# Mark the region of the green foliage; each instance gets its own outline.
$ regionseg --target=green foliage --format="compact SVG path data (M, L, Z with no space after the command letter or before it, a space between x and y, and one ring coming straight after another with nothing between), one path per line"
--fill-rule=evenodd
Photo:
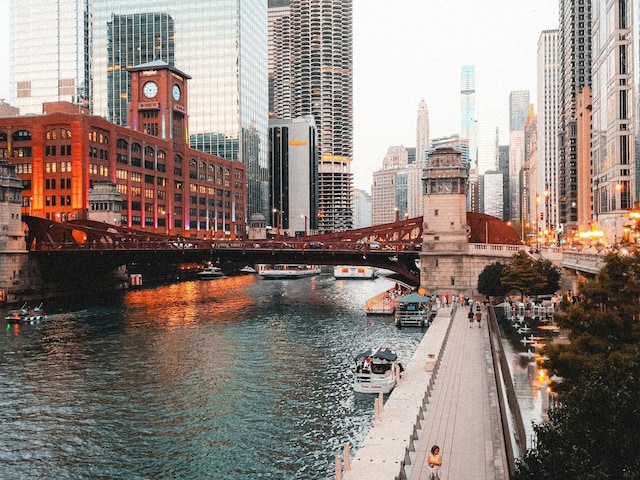
M547 279L537 268L537 266L533 259L524 251L520 251L513 255L510 263L502 271L501 281L507 292L518 292L521 296L533 294L544 289L547 283Z
M555 315L558 323L571 331L569 345L551 345L545 349L549 370L563 377L564 382L556 387L562 406L549 413L549 421L535 426L536 446L525 453L518 463L514 480L537 479L640 479L640 360L640 253L630 256L609 255L604 266L595 279L582 283L578 289L582 300L575 304L563 303L564 313Z
M560 286L561 270L550 261L545 259L539 259L535 261L535 266L538 272L542 274L546 279L546 283L542 289L532 292L534 294L548 294L553 293L559 290Z
M549 421L534 426L536 437L536 447L527 451L518 462L514 480L543 479L611 479L640 478L640 388L637 379L640 374L640 356L632 362L599 363L580 384L574 386L563 395L563 406L549 412Z
M477 288L479 293L486 296L503 296L508 293L502 284L501 280L502 272L505 266L505 265L499 262L496 262L485 267L478 277L478 281Z

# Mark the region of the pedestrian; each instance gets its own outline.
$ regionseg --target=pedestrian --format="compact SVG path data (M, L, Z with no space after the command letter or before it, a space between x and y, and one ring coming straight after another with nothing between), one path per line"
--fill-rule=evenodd
M437 445L433 445L428 455L427 460L428 465L430 469L430 473L429 480L440 480L439 474L442 463L442 458L440 454L440 449Z
M469 327L471 328L473 325L474 317L474 313L472 309L468 312Z
M481 323L482 313L481 311L477 311L475 315L478 326L478 328L481 328Z

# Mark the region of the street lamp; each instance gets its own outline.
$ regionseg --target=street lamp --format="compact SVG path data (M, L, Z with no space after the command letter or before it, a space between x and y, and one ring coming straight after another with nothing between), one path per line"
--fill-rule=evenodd
M305 238L307 236L308 228L308 218L310 218L306 215L301 215L301 216L304 220L304 234Z
M395 222L398 223L399 221L399 208L397 207L394 208L395 214Z
M539 194L536 194L536 206L535 223L535 227L536 247L536 251L540 250L539 249L539 219L538 215L539 209L539 204L541 199Z
M280 230L281 230L282 220L282 216L283 212L282 211L275 208L273 208L272 212L274 213L276 226L276 232L278 237L281 235Z

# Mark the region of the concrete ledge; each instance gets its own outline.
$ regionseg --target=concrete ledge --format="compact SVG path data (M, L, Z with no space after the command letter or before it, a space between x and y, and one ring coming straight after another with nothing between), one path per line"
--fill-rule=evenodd
M367 435L351 464L351 470L343 472L343 480L394 480L401 477L405 465L411 463L410 454L415 451L414 443L417 439L417 432L428 408L428 402L454 313L451 308L441 308L417 348L410 362L405 367L402 377L388 398L380 413L380 417ZM434 371L427 371L426 366L428 355L435 355Z

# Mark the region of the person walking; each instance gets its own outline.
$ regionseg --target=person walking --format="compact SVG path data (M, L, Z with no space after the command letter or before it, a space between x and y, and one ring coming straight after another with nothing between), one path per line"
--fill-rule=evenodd
M442 463L442 458L440 454L440 449L438 445L433 445L428 455L427 460L428 465L430 470L429 480L440 480L439 474Z
M474 314L473 309L470 309L468 313L469 327L472 328L474 319Z

